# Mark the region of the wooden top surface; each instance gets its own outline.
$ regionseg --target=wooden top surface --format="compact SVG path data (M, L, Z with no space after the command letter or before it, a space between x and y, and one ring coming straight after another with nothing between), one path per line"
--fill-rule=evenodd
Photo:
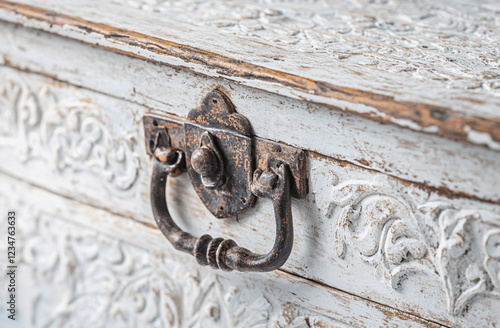
M383 1L379 2L337 0L328 1L274 0L236 1L88 0L82 1L60 0L23 0L15 2L0 0L0 19L43 30L153 61L186 68L205 75L229 79L245 85L294 98L322 104L376 120L448 138L486 146L500 151L500 2L492 0L471 2L455 0L433 1Z

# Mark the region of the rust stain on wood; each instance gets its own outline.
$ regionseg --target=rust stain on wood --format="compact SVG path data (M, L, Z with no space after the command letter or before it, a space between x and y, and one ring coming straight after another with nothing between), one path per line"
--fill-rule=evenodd
M420 126L416 130L432 127L437 130L425 131L453 140L471 142L468 137L470 130L489 135L493 141L500 142L500 118L486 118L467 115L445 107L408 101L396 101L394 97L332 84L314 80L234 59L196 48L131 31L62 14L28 5L3 0L0 4L0 9L12 12L25 17L53 25L73 27L87 33L95 33L104 36L107 40L116 44L145 49L153 53L160 55L177 57L188 63L198 64L210 67L224 76L263 81L280 84L298 91L308 94L345 101L356 104L362 104L376 109L380 113L361 113L351 110L338 108L331 105L325 105L336 110L342 110L380 122L400 125L398 121L410 121ZM153 59L121 50L97 45L113 51L148 60Z

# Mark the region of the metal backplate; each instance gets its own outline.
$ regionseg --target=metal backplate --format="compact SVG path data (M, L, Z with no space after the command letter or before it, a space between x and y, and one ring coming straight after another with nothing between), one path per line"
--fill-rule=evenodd
M225 218L241 212L252 206L255 201L255 196L251 193L250 188L253 173L252 152L252 138L232 133L227 131L203 127L187 122L184 126L185 130L187 162L188 172L192 183L198 195L212 214L218 218ZM193 168L191 164L191 159L192 155L201 144L201 137L206 131L210 134L220 153L222 158L224 174L221 186L213 189L208 189L203 183L200 175Z
M150 156L157 147L167 147L179 149L185 153L186 163L185 168L198 195L210 212L217 218L225 218L244 211L255 205L256 197L250 189L255 170L259 169L265 172L275 172L282 163L286 165L290 175L290 195L295 198L304 198L308 191L305 151L294 147L252 136L251 125L245 117L235 112L233 104L220 90L214 90L205 97L201 106L191 111L186 119L166 114L148 114L143 118L147 149Z
M266 172L272 172L282 163L287 165L290 173L292 177L291 181L290 190L291 197L299 199L305 198L308 192L308 183L306 165L306 153L304 150L280 143L256 137L254 140L254 151L256 163L255 169L260 169Z
M225 218L241 212L252 206L256 200L250 190L253 173L253 154L250 122L245 117L235 112L233 104L221 91L214 90L205 97L201 106L191 111L188 116L189 122L184 124L187 165L191 181L197 193L211 213L218 218ZM194 152L202 146L201 137L206 132L211 136L213 144L211 148L218 153L222 161L219 170L223 171L223 180L219 187L209 189L203 182L200 176L193 168L191 160Z

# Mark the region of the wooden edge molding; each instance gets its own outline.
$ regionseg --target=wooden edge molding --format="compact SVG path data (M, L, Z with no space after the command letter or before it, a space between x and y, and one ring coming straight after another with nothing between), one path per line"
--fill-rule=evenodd
M83 36L92 33L103 36L107 44L97 43L93 45L138 58L158 62L147 55L144 50L151 55L169 56L178 58L187 64L200 65L214 71L219 75L241 83L241 80L256 81L277 84L300 93L296 98L313 102L380 122L392 124L458 141L481 145L493 150L500 151L500 117L488 118L468 115L445 107L408 101L398 101L391 96L335 85L264 67L174 42L111 26L106 24L98 23L32 6L8 1L0 1L0 11L7 13L1 19L16 23L21 22L28 27L40 29L50 33L60 34L54 27L69 29L78 33L63 36L85 42L84 38L78 38L79 32ZM370 107L373 111L362 111L351 108L340 108L321 101L322 98L339 100ZM30 26L25 19L36 21L46 25ZM183 68L192 69L191 67L179 66ZM130 50L123 50L124 45ZM134 52L134 48L139 50Z

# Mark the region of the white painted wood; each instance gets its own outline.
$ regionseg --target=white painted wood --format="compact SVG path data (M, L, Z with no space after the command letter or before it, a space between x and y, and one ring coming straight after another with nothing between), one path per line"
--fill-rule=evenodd
M431 1L416 2L326 1L247 1L235 3L230 1L143 1L118 0L114 1L89 0L85 1L55 0L18 0L17 3L25 3L99 23L190 46L222 56L316 81L372 92L390 97L396 101L409 101L445 107L465 115L463 119L478 117L498 121L497 109L500 105L498 55L499 43L498 4L491 0L468 2L447 0L438 3ZM29 19L13 11L0 11L0 19L17 23L106 47L142 56L169 65L185 67L212 77L221 77L220 69L172 56L159 55L153 50L114 41L101 34L73 26L55 24ZM439 133L444 127L419 123L415 120L390 115L355 99L340 100L320 94L321 88L315 94L294 89L283 83L275 83L251 77L237 77L225 74L224 78L289 97L329 105L352 112L367 115L404 127L428 133ZM500 149L498 141L492 135L479 131L466 124L461 130L469 142L484 145L496 150Z
M296 101L257 90L250 89L221 79L206 79L185 71L162 66L95 48L62 38L0 23L0 43L4 45L0 50L0 63L52 76L65 81L117 97L129 100L151 108L185 117L189 111L197 106L206 92L217 86L222 86L231 97L238 111L249 119L256 135L298 146L411 181L467 194L487 200L500 201L500 172L497 168L500 158L497 152L383 124L309 103ZM113 105L113 115L120 116L120 105ZM138 118L143 111L134 107ZM178 92L179 88L190 92ZM34 91L41 86L33 86Z
M117 215L67 199L0 174L0 211L15 208L18 221L19 269L18 284L22 290L18 293L18 320L13 323L0 316L2 327L136 327L140 326L157 327L340 327L441 327L430 322L331 288L321 288L305 280L279 271L267 274L231 272L227 273L199 267L193 258L165 247L165 240L157 230ZM0 221L2 236L5 230L5 221ZM5 278L2 274L0 281L4 286ZM1 304L2 313L5 306Z
M496 241L500 220L499 206L466 199L449 199L425 188L352 165L314 154L309 155L310 194L306 200L293 202L295 240L293 253L283 269L290 272L421 317L453 327L466 327L478 322L488 324L500 321L496 309L500 305L498 279L499 268ZM1 151L4 159L0 164L2 172L65 197L73 198L124 217L123 224L135 224L131 219L154 225L149 204L150 159L145 156L140 122L146 108L121 100L34 75L7 68L1 68L7 78L2 93L1 112L5 122L10 121L14 124L2 125ZM228 220L214 220L198 199L186 177L178 177L169 186L171 209L180 226L196 234L208 233L233 238L241 245L260 251L268 250L274 237L272 209L268 202L260 201L253 210ZM162 247L170 252L172 248L165 240ZM87 220L107 221L99 216ZM323 290L323 286L315 285L313 289ZM6 186L7 194L14 187Z
M500 326L500 186L498 129L489 127L490 135L462 122L500 122L497 110L500 104L498 5L494 1L390 2L346 1L233 1L92 0L17 0L53 11L52 16L28 7L13 8L7 1L0 1L0 157L0 211L14 207L18 211L22 267L21 326L85 326L300 327L438 327ZM249 119L256 135L308 149L309 194L306 200L293 200L295 239L292 255L281 271L265 274L224 273L198 267L190 257L177 253L155 227L149 203L150 159L146 156L141 120L146 111L167 112L184 117L215 86L225 90L240 112ZM185 175L170 181L168 196L171 211L181 227L193 233L228 237L257 252L267 252L274 238L274 220L270 202L259 201L253 210L226 220L215 220L200 202ZM380 99L393 105L409 101L404 109L443 106L452 119L439 122L382 110Z

